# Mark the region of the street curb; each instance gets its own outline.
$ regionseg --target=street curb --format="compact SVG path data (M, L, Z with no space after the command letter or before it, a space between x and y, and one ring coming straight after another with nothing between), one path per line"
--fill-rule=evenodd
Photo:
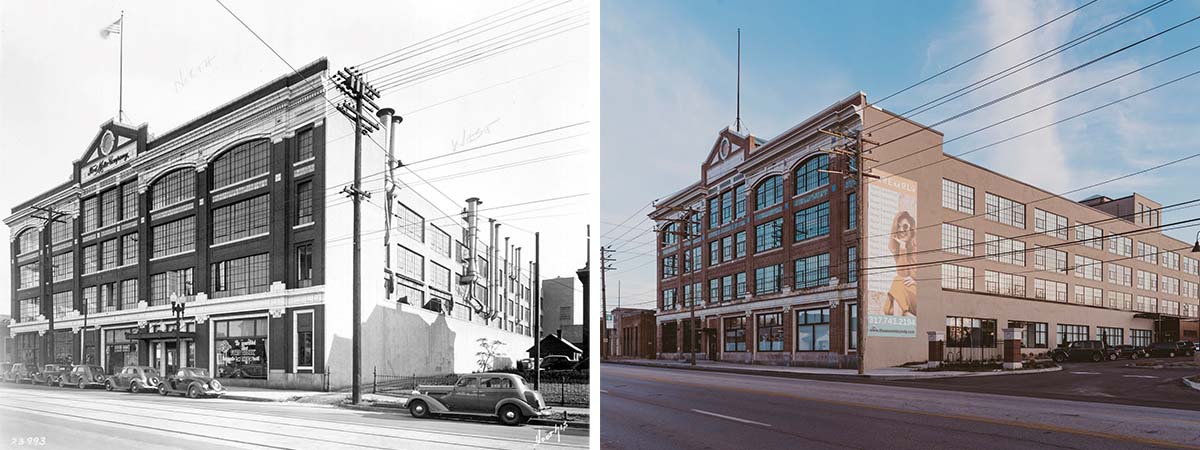
M671 364L650 364L625 361L606 361L605 364L620 364L633 366L688 370L766 376L783 378L806 379L812 379L828 381L870 379L887 381L902 380L940 379L987 376L1012 375L1022 375L1061 371L1061 366L1049 368L1002 372L975 372L959 374L933 375L858 375L826 374L793 372L770 370L759 370L721 367L685 366L679 366Z
M243 401L257 402L272 403L281 403L291 401L291 399L286 399L278 400L260 397L244 396L233 395L225 394L219 398L225 399Z
M345 404L333 405L341 408L357 410L373 412L406 412L407 410L401 407L369 406ZM543 425L550 426L563 425L564 422L546 419L532 419L527 423L535 425ZM569 428L589 429L588 422L581 422L569 421L565 422Z
M1200 382L1194 382L1189 380L1188 377L1183 377L1182 380L1184 384L1195 390L1200 391Z

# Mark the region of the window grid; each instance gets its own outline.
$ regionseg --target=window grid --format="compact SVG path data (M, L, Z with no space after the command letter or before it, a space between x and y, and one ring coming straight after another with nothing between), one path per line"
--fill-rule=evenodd
M29 288L38 286L40 283L40 264L37 262L21 265L19 268L20 275L18 288L21 289Z
M98 264L97 245L90 245L82 248L83 256L83 274L88 274L96 272L98 269Z
M74 235L74 220L70 217L63 217L58 220L50 223L50 243L55 244L71 240ZM34 242L34 246L36 246L36 242Z
M152 230L152 250L151 254L153 258L187 252L194 250L195 242L194 216L190 216L174 221L154 226Z
M1103 230L1083 223L1077 223L1075 227L1075 233L1076 241L1082 245L1096 249L1103 250L1104 248Z
M1133 309L1133 298L1132 294L1117 291L1109 290L1107 296L1107 300L1106 307L1112 309L1116 309L1128 311Z
M1010 296L1023 297L1026 295L1026 280L1024 276L987 270L985 273L985 291L991 293Z
M1133 242L1131 238L1122 236L1109 236L1108 240L1108 251L1111 253L1131 258L1133 249Z
M986 216L988 220L1005 224L1023 229L1025 228L1025 204L988 192L985 196Z
M312 181L305 181L297 184L297 203L296 224L301 225L313 222L313 210L312 185Z
M119 215L120 211L119 206L121 192L119 188L114 188L104 191L99 195L100 201L100 226L103 227L118 223L120 219Z
M796 351L830 351L830 308L819 308L817 309L802 310L796 312Z
M402 203L397 203L400 207L395 209L396 215L400 223L399 229L401 234L421 243L425 243L424 229L425 231L425 219L414 211L406 206Z
M213 292L211 298L221 298L258 293L268 291L270 286L270 267L269 254L266 253L223 261L210 265L210 288Z
M121 265L128 265L137 264L138 258L137 233L133 233L121 236Z
M117 238L102 241L99 245L100 257L100 270L104 270L114 268L119 265L119 242Z
M985 253L988 260L1021 266L1025 266L1025 251L1026 247L1024 242L1019 240L1011 239L989 234L985 234Z
M195 197L195 171L189 167L170 172L154 182L151 191L151 210L157 210L180 202Z
M1108 282L1124 286L1133 286L1133 272L1132 268L1112 263L1109 263L1108 268Z
M756 189L756 211L780 203L783 196L783 178L779 175L773 175L765 179Z
M98 224L97 217L97 203L100 196L93 196L82 200L81 209L81 217L83 221L82 230L84 233L97 229ZM22 251L26 251L24 246L22 246Z
M756 315L757 325L756 329L757 341L757 351L762 352L779 352L783 350L783 332L782 313L766 313Z
M796 184L795 191L796 195L802 194L824 186L829 184L829 156L822 154L808 160L798 167L795 172L795 178Z
M1068 240L1068 233L1069 223L1068 218L1036 208L1034 210L1034 225L1035 231L1063 240Z
M214 209L212 213L213 233L213 243L218 244L249 237L268 233L270 222L270 205L269 194L264 194Z
M1104 298L1102 289L1088 286L1076 285L1074 295L1074 303L1093 306L1103 306L1103 300Z
M724 318L724 351L729 352L746 352L745 319L744 315L739 317Z
M52 281L55 282L70 280L74 277L74 254L71 250L66 252L52 257Z
M943 179L942 188L942 207L963 213L974 215L974 188L947 179Z
M967 256L973 256L974 234L974 230L969 228L962 227L946 223L942 223L942 250L949 253Z
M797 242L829 235L829 202L824 202L799 211L795 215L795 235L794 240ZM782 226L782 218L776 220L780 222L780 229Z
M1034 298L1056 302L1067 303L1068 299L1067 283L1053 281L1040 279L1034 279Z
M73 291L56 292L52 296L53 314L56 319L65 317L68 312L74 310L73 299ZM85 293L89 289L91 289L94 295L94 287L85 289ZM85 306L87 303L85 300Z
M243 143L224 153L212 163L213 191L269 172L270 152L268 139L262 139Z
M313 131L311 128L298 132L296 136L297 140L297 156L296 154L295 162L303 161L314 157L313 142Z
M312 242L297 245L296 250L297 284L300 287L308 287L312 285L313 279L313 253Z
M138 285L136 279L130 279L121 281L121 309L135 309L139 300L138 295Z
M1057 331L1058 345L1063 346L1071 342L1089 340L1090 336L1089 330L1089 326L1085 325L1059 324L1057 326Z
M965 290L974 290L974 267L962 266L950 264L942 264L942 287L946 289ZM997 277L997 291L999 287Z
M1068 256L1067 252L1049 248L1038 247L1034 249L1034 267L1039 270L1052 271L1062 273L1067 273L1069 269L1068 266Z
M830 277L829 268L829 253L820 254L798 259L795 262L795 284L797 289L802 289L819 287L828 285Z
M121 185L122 209L121 220L125 220L138 217L138 197L137 182L128 182Z
M1075 265L1074 272L1074 276L1094 281L1103 281L1103 263L1099 260L1076 254L1074 260Z
M781 217L771 221L758 224L755 229L756 237L756 253L778 248L782 246L782 232L783 218Z
M424 259L422 255L406 248L402 246L398 246L396 274L406 277L414 281L424 282Z
M176 270L159 273L151 276L149 302L150 306L165 305L171 303L171 294L177 294L184 298L184 302L190 300L194 294L193 271L191 267L186 269ZM216 298L214 293L212 298Z

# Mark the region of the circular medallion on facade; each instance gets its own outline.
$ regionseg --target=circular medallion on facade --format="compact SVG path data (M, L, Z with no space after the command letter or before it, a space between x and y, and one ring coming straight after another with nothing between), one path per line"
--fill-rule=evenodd
M729 155L731 148L730 142L727 137L722 139L719 145L719 159L722 160L726 159Z
M100 143L99 148L101 155L107 156L111 151L115 143L115 138L111 130L107 130L102 137Z

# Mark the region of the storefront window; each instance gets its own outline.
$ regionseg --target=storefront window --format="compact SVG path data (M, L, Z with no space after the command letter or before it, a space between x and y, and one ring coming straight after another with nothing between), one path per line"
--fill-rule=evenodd
M243 319L215 322L214 351L217 377L232 378L250 378L265 379L267 375L267 347L268 331L267 318L259 318Z
M797 351L828 351L830 346L829 325L829 308L797 311Z
M137 346L137 342L127 338L125 333L132 332L136 332L136 328L125 328L123 329L114 329L104 330L105 362L105 366L108 373L112 374L124 366L132 366L139 365Z
M757 350L761 352L774 352L783 350L783 336L782 313L766 313L757 316Z
M724 319L725 352L742 352L746 351L745 333L745 317L733 317Z
M296 358L296 364L298 369L312 369L314 356L313 341L313 312L304 312L296 314L296 349L297 353Z

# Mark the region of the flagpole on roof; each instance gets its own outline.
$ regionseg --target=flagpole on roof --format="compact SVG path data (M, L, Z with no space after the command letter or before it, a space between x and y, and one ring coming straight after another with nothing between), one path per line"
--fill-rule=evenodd
M117 118L118 122L123 121L123 38L125 34L123 27L123 22L124 12L122 9L120 20L119 18L120 26L120 40L119 63L119 109Z

